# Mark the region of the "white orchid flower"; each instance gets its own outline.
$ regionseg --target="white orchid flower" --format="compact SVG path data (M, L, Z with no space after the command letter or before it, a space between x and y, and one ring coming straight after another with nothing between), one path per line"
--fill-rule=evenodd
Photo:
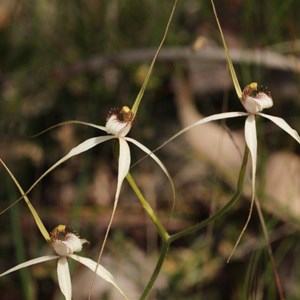
M269 108L273 106L273 101L270 93L262 90L258 86L256 82L254 82L246 86L243 91L242 91L234 68L226 42L213 0L211 0L213 11L221 37L225 52L230 72L236 93L239 99L247 112L233 112L223 113L207 117L197 122L182 130L180 134L196 126L213 120L217 120L242 116L247 116L244 129L245 138L246 144L251 154L252 172L252 196L249 214L245 225L240 234L232 252L227 261L229 261L245 230L250 220L255 198L255 183L257 159L257 144L256 121L256 116L258 115L271 121L290 135L300 144L300 138L298 132L289 126L284 119L262 113L264 109Z
M253 82L245 87L241 94L241 101L246 111L247 112L228 112L212 115L204 118L184 128L160 146L159 149L180 135L193 128L199 125L218 120L227 119L244 116L246 117L244 132L246 144L251 154L252 172L252 200L249 215L245 225L235 245L234 250L244 232L251 217L251 214L255 197L255 183L257 159L257 143L256 120L256 116L260 116L270 120L271 121L290 135L300 144L300 137L297 131L290 127L284 119L274 116L262 113L263 109L269 108L273 106L273 101L270 93L265 91L258 87L257 83ZM229 258L230 260L231 254Z
M128 141L138 147L154 160L158 164L170 181L173 195L173 201L175 204L175 190L173 182L169 173L157 156L152 153L149 149L139 142L134 139L127 136L131 128L134 119L136 115L155 64L156 60L166 38L169 27L174 14L177 3L177 0L174 0L174 2L163 36L156 52L153 58L141 88L137 96L131 109L125 105L120 111L113 110L108 117L105 126L100 126L95 124L78 121L63 122L50 128L50 129L63 124L77 124L86 125L101 130L109 135L94 137L89 139L70 150L70 152L58 161L38 178L34 184L26 191L26 195L36 186L38 182L59 165L72 157L88 150L99 144L116 138L119 142L118 174L116 191L114 201L113 211L107 228L102 247L99 254L98 263L99 263L102 253L112 222L116 209L122 185L125 178L129 171L131 160L131 156Z
M255 180L257 156L257 144L256 121L256 116L260 116L270 120L290 135L300 144L300 137L297 131L290 127L284 119L274 116L262 113L263 109L272 107L273 101L269 92L261 91L258 87L257 83L251 83L245 87L242 93L242 103L247 112L228 112L212 115L204 118L184 128L163 144L160 148L182 134L196 126L213 121L244 116L247 117L245 124L244 131L246 143L251 155L252 161L252 192L255 193Z
M166 168L156 155L148 148L136 140L127 136L132 126L132 123L135 115L129 107L125 106L120 110L114 109L108 115L105 127L90 123L78 121L69 121L58 124L57 126L64 124L77 124L86 125L103 131L108 135L94 137L86 140L72 149L63 157L42 174L26 193L29 193L38 182L50 172L64 162L72 157L84 152L102 143L110 140L117 139L119 143L118 171L117 184L113 208L110 220L107 228L102 247L100 252L98 262L100 259L103 251L117 206L122 185L125 178L129 171L131 160L131 155L128 143L131 143L138 147L153 159L160 167L166 175L170 182L173 194L173 198L175 201L175 189L170 175Z
M0 277L4 276L8 274L23 268L47 261L57 259L57 270L58 282L60 289L66 300L72 300L72 288L69 268L68 263L68 258L76 260L94 272L97 268L96 276L97 275L113 285L121 294L126 300L128 298L118 285L110 272L96 262L88 258L73 254L82 250L82 245L88 241L81 238L70 228L64 225L58 225L50 234L51 239L50 243L56 254L57 255L48 255L29 260L14 267L1 274Z

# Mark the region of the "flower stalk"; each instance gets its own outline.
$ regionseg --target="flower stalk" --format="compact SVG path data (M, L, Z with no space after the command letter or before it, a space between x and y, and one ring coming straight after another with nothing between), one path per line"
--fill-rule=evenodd
M149 217L155 226L159 234L164 242L168 241L170 237L167 231L151 207L149 203L145 198L140 190L136 184L132 176L129 171L126 177L127 180L133 191L139 200L146 212Z
M228 209L232 206L242 193L244 180L247 164L249 151L247 147L245 147L243 159L240 171L236 190L234 194L228 202L220 209L215 213L206 219L202 221L197 224L190 227L174 234L170 236L170 241L172 242L178 239L194 233L205 227L212 222L216 220L229 210Z
M162 231L158 229L157 222L157 217L152 215L153 211L148 209L150 205L143 205L147 214L150 218L157 228L160 235L162 239L162 245L159 257L155 268L139 300L144 300L148 297L159 274L169 249L172 242L181 238L185 237L198 231L217 219L227 212L230 207L232 206L242 193L245 174L247 166L249 151L247 147L245 147L243 159L239 174L238 182L236 191L232 197L222 208L212 215L199 223L172 235L168 234L165 229ZM130 174L126 178L139 199L142 203L148 204L144 197L136 186Z

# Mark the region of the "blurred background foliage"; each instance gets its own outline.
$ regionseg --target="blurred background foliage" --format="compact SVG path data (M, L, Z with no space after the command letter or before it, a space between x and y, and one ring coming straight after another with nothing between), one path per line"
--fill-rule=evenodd
M109 108L132 105L141 85L149 63L161 39L173 1L143 0L103 0L45 1L0 0L0 155L17 177L24 189L28 188L40 174L77 144L87 138L101 134L96 130L77 125L60 127L35 138L31 136L57 123L68 120L78 120L104 125ZM225 216L198 234L176 242L170 252L152 297L158 299L276 299L276 289L258 218L255 214L231 264L226 264L227 257L247 217L249 205L246 194ZM196 40L222 50L220 39L209 0L180 0L165 43L163 58L158 60L139 110L131 135L152 150L183 126L177 114L175 80L184 73L197 80L190 81L197 108L204 116L226 109L241 110L232 88L224 57L195 59L193 50ZM283 117L293 127L300 131L299 67L300 2L296 0L221 0L215 2L229 46L237 50L247 48L254 52L263 49L274 51L293 61L296 68L287 69L240 61L236 66L242 84L259 81L271 89L276 104L271 114ZM116 165L112 153L112 143L106 143L65 163L46 177L29 196L49 231L59 223L72 225L83 237L91 241L91 246L85 250L87 256L96 257L111 211L116 181ZM203 160L186 138L180 138L157 153L173 176L177 189L177 204L171 217L171 191L161 171L149 160L144 160L132 170L146 197L157 211L170 232L175 232L203 219L229 199L234 187L220 175L217 166ZM105 263L113 274L117 274L128 293L137 299L154 267L160 243L154 229L128 186L124 184L117 213L106 251ZM25 260L44 255L48 250L23 202L1 215L1 271ZM297 217L285 215L266 209L265 214L279 271L283 281L287 299L299 299L299 238ZM2 299L60 299L56 282L55 267L49 263L1 278L0 286ZM299 145L273 126L260 122L259 127L260 151L259 171L263 172L269 155L275 150L285 150L299 158ZM5 208L19 197L9 177L1 167L1 209ZM83 285L84 279L90 280L91 274L82 275L83 270L75 264L73 268L74 299L85 299L88 285ZM97 299L115 299L106 286L95 292ZM243 126L242 120L229 123L231 130L239 131ZM132 147L133 163L142 157L141 153ZM296 181L298 196L300 202L300 182ZM188 57L180 57L189 48ZM174 48L180 53L172 57ZM263 196L263 183L260 187Z

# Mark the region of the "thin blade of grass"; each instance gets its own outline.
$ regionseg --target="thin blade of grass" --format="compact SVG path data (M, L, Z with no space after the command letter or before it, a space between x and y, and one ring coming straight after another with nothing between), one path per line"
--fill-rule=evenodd
M19 183L10 170L1 158L0 161L1 163L9 174L12 179L20 192L26 203L31 212L40 231L43 236L46 240L46 241L50 241L50 237L48 232L45 227L38 214L32 205L30 201L22 188Z

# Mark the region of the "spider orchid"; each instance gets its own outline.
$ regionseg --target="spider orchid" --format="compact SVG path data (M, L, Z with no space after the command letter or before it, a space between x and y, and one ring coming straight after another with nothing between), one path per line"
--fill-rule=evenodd
M78 234L70 228L64 225L59 225L50 232L50 244L56 255L48 255L29 260L14 267L1 274L0 277L4 276L20 269L51 260L57 260L57 270L58 282L60 289L66 300L72 300L72 287L68 263L68 259L74 259L94 272L97 268L96 274L114 286L126 300L128 298L118 285L110 272L96 262L88 258L73 254L82 250L82 245L89 242L88 241L80 238Z
M104 245L117 207L117 206L120 193L123 182L130 168L131 158L130 149L128 143L131 143L138 147L153 159L160 167L166 175L171 184L173 195L175 198L175 189L170 175L166 168L156 155L153 154L152 151L136 140L127 136L131 128L134 117L134 113L126 105L120 110L113 109L107 118L105 127L89 123L78 121L69 121L73 123L86 125L104 131L107 135L90 138L70 150L69 153L58 161L45 172L39 178L26 193L26 194L45 176L54 169L67 160L100 144L110 140L117 139L119 143L118 172L117 185L114 200L114 204L112 213L104 240Z
M290 135L300 144L300 138L298 132L289 126L285 120L281 118L261 113L262 110L273 106L273 101L270 93L261 90L255 82L248 85L242 91L231 59L225 38L221 27L213 0L211 0L211 3L216 22L220 33L226 56L230 72L237 96L246 110L248 115L245 125L244 131L246 143L251 155L252 169L252 195L251 204L248 217L246 223L241 232L231 254L228 259L229 261L235 250L250 220L255 198L255 182L257 158L257 142L256 123L255 116L258 115L270 120L271 121Z
M94 262L93 260L73 254L74 252L78 252L82 250L82 245L89 242L84 239L80 239L79 235L70 228L64 225L60 225L55 228L49 233L45 227L37 212L31 203L23 189L16 178L1 158L0 162L6 170L22 195L27 205L33 216L37 226L45 240L49 243L57 255L49 255L30 260L14 267L1 274L0 277L4 276L19 269L40 263L46 261L56 259L58 260L57 268L58 280L60 288L66 299L67 300L72 298L72 289L68 264L67 257L74 259L90 269L94 272L94 276L98 275L111 284L122 294L125 299L129 299L116 283L112 275L103 267L98 262Z
M128 143L131 143L138 147L153 159L160 167L166 175L171 185L174 202L175 200L175 189L171 177L169 173L157 156L152 153L148 148L136 140L127 136L131 128L146 88L155 64L157 57L164 42L177 4L177 0L174 0L174 2L162 39L149 67L146 77L131 109L125 105L121 110L112 110L107 118L105 127L90 123L78 121L69 121L58 124L46 130L65 124L79 124L89 126L104 131L107 135L95 137L88 139L77 146L70 150L68 154L63 157L52 166L39 177L26 193L28 193L36 186L38 182L54 169L67 160L100 144L109 140L117 139L119 143L118 172L116 192L115 193L113 209L100 252L98 262L99 262L103 251L117 206L122 184L129 171L131 160L131 156Z
M263 90L254 82L245 87L242 93L242 103L246 111L247 112L228 112L212 115L204 118L184 128L172 137L166 141L159 147L156 150L161 148L182 134L195 127L212 121L241 117L246 117L244 129L244 133L246 144L251 154L252 174L252 188L251 186L252 193L251 204L248 218L242 231L228 260L230 259L246 228L250 220L252 212L255 196L255 183L257 159L257 142L256 117L259 116L268 119L282 129L292 137L300 144L300 137L297 131L290 127L284 119L263 113L262 110L273 106L273 101L270 93Z
M295 130L288 125L284 119L274 116L262 113L264 109L272 107L273 101L270 93L263 90L254 82L245 87L242 93L242 103L246 111L247 112L228 112L212 115L204 118L184 128L160 146L160 148L187 131L199 125L218 120L227 119L244 116L246 119L244 130L245 140L251 154L252 166L252 192L253 198L255 193L255 180L257 156L257 144L256 121L256 116L260 116L270 120L290 135L300 144L300 137L296 130Z
M273 106L273 101L270 92L265 90L255 82L253 82L246 86L242 91L239 84L230 56L222 30L217 15L213 0L211 2L221 36L227 59L231 76L235 87L236 93L246 111L247 112L228 112L212 115L204 118L184 128L168 140L163 143L157 150L187 131L199 125L218 120L227 119L244 116L246 118L244 130L245 141L251 155L252 173L252 188L251 186L252 193L250 211L245 225L241 232L232 252L227 261L229 261L245 230L250 220L255 198L255 183L257 159L257 143L256 120L256 116L263 117L271 121L290 135L300 144L300 137L297 131L290 127L284 119L274 116L262 113L263 110Z

